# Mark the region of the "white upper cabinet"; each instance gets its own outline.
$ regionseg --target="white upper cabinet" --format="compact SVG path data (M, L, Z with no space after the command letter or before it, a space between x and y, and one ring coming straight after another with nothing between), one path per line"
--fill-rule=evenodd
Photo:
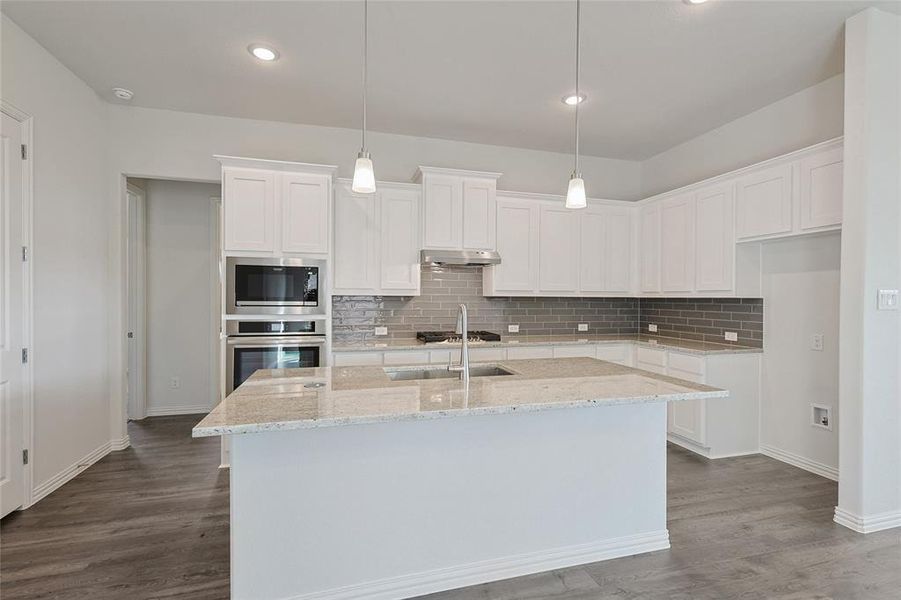
M660 203L654 203L643 206L639 211L639 245L640 249L639 270L639 290L644 293L653 293L660 292L660 240L661 226Z
M579 262L580 266L579 289L583 294L600 293L627 293L631 291L632 273L632 218L633 210L593 206L577 212L580 229L580 251Z
M838 225L842 220L843 178L843 147L838 147L805 158L800 161L800 228L806 230Z
M341 180L336 194L334 212L334 295L382 295L411 296L420 294L420 268L419 259L420 231L420 193L418 187L407 184L391 184L378 182L376 194L354 194L349 181Z
M497 266L483 268L483 282L486 295L499 295L506 293L538 292L538 253L539 203L510 199L498 198L496 210L497 214L497 250L503 261Z
M696 195L696 282L695 289L700 292L708 292L713 291L726 292L734 290L733 276L735 244L733 226L733 186L730 182L701 188Z
M608 260L606 260L607 248L607 228L608 216L602 209L591 207L579 211L578 219L580 230L580 262L579 288L582 293L603 292L607 290L607 274Z
M365 295L377 293L380 279L378 258L380 239L379 203L376 194L357 194L351 191L349 184L341 182L337 189L334 210L335 219L334 236L335 244L333 257L334 271L333 293L351 295L356 294Z
M539 216L539 290L543 292L561 292L574 293L578 291L579 281L579 220L580 212L565 208L561 205L541 205Z
M276 248L275 229L275 200L277 173L263 170L239 168L223 168L224 235L223 240L225 251L234 251L273 252Z
M281 181L281 201L282 251L289 253L328 253L329 211L331 193L331 176L299 173L282 173L280 177Z
M463 248L472 249L494 250L496 246L496 179L488 178L464 178L463 183L463 213L462 242Z
M752 172L739 178L736 183L736 231L738 240L754 237L788 233L792 231L792 164L779 164Z
M327 254L329 250L330 216L333 177L335 168L331 166L222 156L215 156L222 163L223 205L223 247L226 253L266 254L276 256L287 254Z
M383 185L377 193L380 200L381 222L380 234L381 238L380 261L380 287L384 295L418 295L420 288L420 233L420 193L416 190L405 188L399 189Z
M416 177L421 181L423 198L423 232L422 247L432 249L457 249L496 250L496 182L500 174L427 167L420 167Z
M694 290L695 256L695 202L692 194L685 194L663 200L661 204L661 289L665 292L690 292Z

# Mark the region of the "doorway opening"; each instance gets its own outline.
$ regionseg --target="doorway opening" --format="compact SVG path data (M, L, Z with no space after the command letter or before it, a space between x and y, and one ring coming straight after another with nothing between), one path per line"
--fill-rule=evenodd
M126 368L128 420L139 420L151 416L207 413L219 400L221 372L219 355L220 329L221 265L220 236L221 188L218 184L128 177L127 182L127 331L128 357Z

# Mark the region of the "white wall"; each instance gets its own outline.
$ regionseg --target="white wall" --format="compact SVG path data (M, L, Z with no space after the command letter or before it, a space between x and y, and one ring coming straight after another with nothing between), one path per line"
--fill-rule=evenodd
M86 455L102 453L112 440L108 386L108 313L111 306L107 288L108 262L107 127L106 106L94 92L5 16L0 17L2 69L0 96L34 118L34 235L32 256L34 273L34 342L32 351L35 385L34 446L31 450L34 488L42 494L73 473Z
M224 117L127 106L110 105L113 167L126 174L160 178L214 181L219 179L219 166L211 155L221 154L338 165L340 177L350 177L360 142L359 130ZM371 132L366 135L378 180L410 182L417 166L423 165L502 172L498 187L509 190L564 194L572 168L573 155L437 139ZM588 157L582 157L582 172L591 197L631 200L640 199L640 162Z
M641 179L642 195L646 197L673 189L843 135L843 75L837 75L821 83L801 91L665 151L643 162Z
M207 412L211 407L214 371L210 356L212 340L211 322L212 314L210 279L215 266L211 250L215 234L210 198L220 196L220 186L213 184L151 180L146 180L146 278L147 342L146 354L147 416ZM170 386L171 378L178 378L179 386L176 390Z
M841 238L839 232L827 235L768 242L762 245L762 292L766 315L765 352L763 356L761 399L761 445L767 447L834 476L838 470L838 444L839 428L838 413L839 295ZM811 426L811 403L832 405L833 431ZM824 334L824 351L811 351L811 339L814 334Z

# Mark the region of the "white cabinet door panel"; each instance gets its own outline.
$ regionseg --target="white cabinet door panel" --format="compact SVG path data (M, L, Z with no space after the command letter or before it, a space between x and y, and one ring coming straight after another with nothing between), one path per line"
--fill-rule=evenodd
M564 358L583 357L596 358L596 347L593 345L584 344L586 345L572 345L558 346L554 347L554 358Z
M739 240L760 236L792 232L792 167L790 163L763 169L740 178L736 185L736 234Z
M466 249L486 249L491 250L495 249L496 187L496 181L474 178L465 178L463 182L463 233L462 246Z
M805 230L842 224L843 178L843 148L839 147L806 158L800 162L800 229Z
M605 291L609 293L615 292L626 293L632 291L632 270L633 210L607 209L604 261L605 265Z
M231 168L224 168L223 173L223 192L224 226L223 242L225 251L262 251L271 252L275 250L275 211L276 173L262 170Z
M458 249L462 247L463 205L462 182L459 178L436 175L429 175L425 177L424 190L424 221L423 246L427 248L448 249Z
M608 258L607 247L607 226L608 216L603 209L587 208L580 212L578 219L580 228L580 243L581 249L579 258L580 268L579 288L582 293L603 292L607 291L607 267L610 262Z
M328 253L329 208L331 191L331 180L328 176L290 173L281 173L280 197L282 228L282 248L283 252L304 253Z
M539 242L539 289L543 292L576 292L578 288L578 264L579 240L578 213L566 208L542 205L540 209Z
M332 354L334 358L333 363L335 367L350 366L377 366L383 364L383 356L381 352L336 352Z
M384 354L384 364L396 366L428 364L430 360L429 352L425 351L386 351Z
M606 361L613 362L627 366L632 366L632 356L633 348L631 344L621 344L615 345L605 344L597 345L596 354L596 358Z
M701 291L733 291L734 251L735 245L733 227L733 188L731 184L713 186L699 190L696 199L696 290Z
M554 357L554 348L541 346L525 346L523 347L508 347L506 351L508 360L527 359L548 359Z
M470 361L491 361L506 360L506 348L476 348L470 347ZM459 351L451 353L454 358L455 356L455 360L459 359Z
M641 208L639 214L640 259L639 266L640 291L648 293L660 292L660 203L654 203Z
M349 185L340 185L336 197L334 212L335 216L334 283L333 294L344 294L377 293L379 283L378 254L379 224L378 203L372 194L356 194L351 191Z
M695 202L691 194L665 199L661 204L661 287L664 292L691 292L694 288L695 232L694 214Z
M381 216L380 289L387 291L403 291L418 295L420 284L419 230L419 194L411 190L400 190L384 189L379 192Z
M534 203L511 200L497 199L497 250L501 257L501 264L488 268L493 269L494 292L511 291L535 291L538 286L538 237L539 221L538 206Z

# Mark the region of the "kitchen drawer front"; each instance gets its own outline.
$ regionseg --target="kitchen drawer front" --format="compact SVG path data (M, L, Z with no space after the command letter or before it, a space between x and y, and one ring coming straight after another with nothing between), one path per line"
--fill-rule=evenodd
M429 352L429 362L433 364L446 364L450 363L452 359L455 360L459 358L459 350L454 351L448 350L433 350Z
M621 345L598 345L596 349L596 358L602 360L621 364L627 366L631 366L632 362L632 346L629 344Z
M661 350L643 347L639 347L637 350L637 362L641 365L643 364L665 368L667 363L666 358L666 350Z
M506 348L473 348L471 347L469 352L471 361L498 361L506 359Z
M370 366L383 364L383 356L382 352L335 352L333 364L338 367L345 366Z
M703 384L704 382L704 375L670 367L667 371L668 376L696 383Z
M397 366L427 364L430 362L430 356L428 351L394 351L394 352L384 352L384 364Z
M554 357L554 347L542 347L530 346L528 347L515 347L507 348L507 359L511 360L522 359L546 359Z
M554 347L554 358L585 357L596 358L596 346L586 344L584 345L571 345Z
M704 358L698 356L683 354L675 352L670 352L668 359L668 366L670 370L676 370L694 375L699 377L702 382L705 374L705 366L706 362Z

